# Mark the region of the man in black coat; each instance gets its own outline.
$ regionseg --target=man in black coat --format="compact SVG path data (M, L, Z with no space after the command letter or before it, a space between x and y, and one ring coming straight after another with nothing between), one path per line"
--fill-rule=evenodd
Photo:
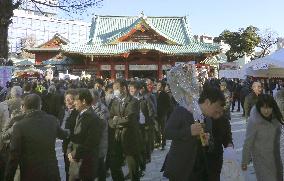
M76 91L75 89L70 89L65 92L65 100L66 110L65 110L63 118L60 125L64 129L69 130L70 134L73 134L76 123L76 119L79 113L75 108L74 100L77 92ZM70 142L70 138L66 138L65 140L64 138L62 145L62 149L64 154L64 158L66 177L66 181L70 180L69 179L69 167L70 163L67 154L67 149L68 145Z
M55 147L56 137L64 138L68 135L61 129L57 120L54 116L46 114L46 113L40 110L41 106L41 100L39 96L35 94L29 94L24 99L24 103L23 108L25 113L24 118L20 121L16 122L13 128L10 146L9 154L9 158L6 170L5 177L5 181L10 181L14 180L15 171L20 164L20 175L21 181L59 181L60 179L57 160L56 156Z
M208 169L209 169L215 165L208 165L206 158L206 147L203 147L200 140L200 135L202 131L202 126L200 123L196 123L191 112L186 107L178 106L177 107L168 120L165 131L166 135L166 138L172 140L171 147L166 157L163 168L164 174L171 181L208 181L209 173ZM219 89L207 87L207 88L203 90L198 101L201 110L205 117L210 117L216 119L220 118L224 113L225 98L223 94ZM206 120L205 125L205 131L212 132L212 122ZM208 136L206 139L208 143Z
M63 108L63 95L62 97L58 91L57 93L56 87L55 85L51 85L48 89L48 93L47 94L42 96L43 103L42 110L49 114L53 115L59 119L63 119L62 118L60 114L62 112Z
M217 119L212 119L212 130L210 134L212 138L214 138L213 143L214 141L214 147L211 148L206 154L207 159L210 169L208 171L208 180L211 181L220 181L220 176L223 163L223 148L232 147L233 147L233 142L232 138L231 127L229 119L224 115ZM214 165L214 167L212 166L209 165Z
M131 95L137 99L139 103L139 124L141 135L142 146L140 161L140 167L141 171L145 171L147 162L150 162L151 158L152 147L152 143L151 139L153 139L152 132L152 128L154 123L155 115L154 109L150 99L139 92L140 88L141 88L142 84L140 85L136 82L132 81L134 82L130 82L129 86L129 90L130 94Z
M124 181L124 176L122 170L122 165L124 161L124 155L128 166L129 172L130 177L132 181L136 181L140 180L138 172L139 168L138 164L141 150L141 139L139 129L139 105L138 100L132 97L128 92L127 84L125 80L119 79L113 83L114 95L115 97L111 105L110 114L109 127L110 125L109 134L109 144L110 166L112 178L115 181Z
M252 92L245 97L244 105L245 115L246 121L250 115L250 112L252 108L256 103L259 95L262 94L262 87L261 83L256 81L257 82L253 82L252 86L251 89L252 87Z
M70 138L71 142L69 143L67 152L70 163L69 172L69 181L93 181L97 174L99 154L99 146L101 138L103 127L102 119L101 121L93 110L91 106L93 99L91 94L88 89L79 89L77 94L75 97L75 109L80 112L76 120L76 124L73 133Z
M161 148L163 151L166 144L165 133L165 125L167 118L167 116L170 110L171 106L171 102L170 97L166 92L165 90L166 84L164 81L159 81L157 84L157 113L158 131L157 140L160 144L161 142Z

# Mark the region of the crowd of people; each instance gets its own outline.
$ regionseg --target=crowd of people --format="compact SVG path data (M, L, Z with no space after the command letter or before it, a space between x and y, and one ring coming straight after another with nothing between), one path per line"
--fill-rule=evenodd
M129 179L133 181L139 180L145 174L147 164L151 162L151 155L154 149L165 150L166 140L172 140L170 149L161 170L170 181L219 181L223 162L223 149L234 147L230 124L231 112L243 110L243 115L247 120L248 125L244 147L241 168L245 171L250 161L254 163L258 180L271 180L280 181L282 176L282 165L280 154L280 126L283 122L284 91L282 81L273 86L279 88L274 99L271 91L264 89L265 84L257 81L243 80L210 79L205 82L200 92L198 103L206 121L202 124L193 119L192 113L185 107L180 105L176 102L166 81L155 81L149 79L131 80L118 79L112 82L100 79L82 80L55 80L51 81L41 80L28 81L24 80L15 80L0 88L0 128L1 132L0 143L0 180L49 181L55 181L60 179L55 150L56 138L63 139L62 150L64 157L66 180L73 181L81 180L86 181L97 179L103 181L110 175L114 181L121 181ZM209 134L205 135L206 144L205 148L199 140L199 135L204 131ZM128 169L128 174L124 175L122 168L125 164Z
M8 83L6 88L2 88L3 94L1 106L1 127L2 131L1 144L1 179L11 180L15 177L19 177L23 180L59 180L58 169L54 148L55 138L63 139L62 149L64 156L66 175L66 180L101 180L105 180L109 169L112 179L120 181L125 179L138 180L144 174L147 163L151 162L151 154L155 147L164 151L166 145L164 129L166 120L175 105L174 99L172 98L164 81L157 82L156 90L154 94L154 82L150 79L142 81L128 81L119 79L111 83L98 79L94 81L89 80L75 81L58 81L50 82L43 80L26 81L18 80ZM129 175L123 175L122 168L125 163L128 167ZM37 119L42 120L35 125L33 121ZM18 164L20 172L16 172ZM46 164L40 164L41 160ZM58 124L53 123L56 119ZM51 125L47 126L48 121Z

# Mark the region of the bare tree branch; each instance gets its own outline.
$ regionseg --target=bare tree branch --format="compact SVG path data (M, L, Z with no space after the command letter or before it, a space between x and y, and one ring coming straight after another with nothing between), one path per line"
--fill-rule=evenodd
M278 34L274 31L270 29L266 29L259 33L259 35L261 39L260 43L256 46L259 48L260 48L260 54L256 55L253 57L251 58L254 59L261 58L269 54L273 48L273 44L274 46L277 42L277 40Z

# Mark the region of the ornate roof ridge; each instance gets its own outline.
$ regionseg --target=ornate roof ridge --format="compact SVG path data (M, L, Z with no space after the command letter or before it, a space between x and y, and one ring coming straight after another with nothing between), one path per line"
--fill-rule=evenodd
M98 15L94 16L92 20L92 24L90 32L89 40L88 44L95 44L106 43L104 44L113 43L118 43L113 41L123 36L130 32L138 23L142 23L143 20L149 27L155 31L160 35L167 39L171 42L178 44L189 44L193 39L190 30L189 26L186 20L186 16L151 16L147 17L142 14L138 16L118 16Z
M216 46L204 46L203 44L199 44L179 45L156 44L152 43L143 43L135 42L129 43L131 42L127 43L121 43L113 45L103 45L99 46L87 45L80 46L76 45L65 45L61 46L61 50L64 52L68 52L72 53L88 55L118 55L123 53L130 52L136 50L154 50L159 51L166 54L170 54L183 55L194 54L211 53L215 54L219 52L220 48Z
M115 36L111 38L104 44L108 44L126 35L134 28L139 24L144 22L145 23L153 30L158 34L161 36L162 36L170 41L175 43L178 44L182 44L178 42L173 39L173 38L166 34L162 32L157 28L155 27L151 21L148 21L148 19L144 17L138 17L133 24L126 29Z
M35 47L32 48L40 48L44 45L48 43L53 39L58 38L62 41L67 44L71 43L70 42L69 40L58 33L55 33L54 36L47 41Z
M132 16L128 16L124 15L126 16L120 15L122 16L118 15L95 15L94 18L98 17L103 18L116 18L114 17L121 18L137 18L141 17L141 15ZM181 19L185 17L186 16L143 16L145 18L170 18Z

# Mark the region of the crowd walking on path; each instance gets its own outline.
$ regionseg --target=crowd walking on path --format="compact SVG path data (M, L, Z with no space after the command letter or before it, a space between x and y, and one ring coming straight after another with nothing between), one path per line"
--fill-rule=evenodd
M166 80L157 81L149 79L130 80L118 79L112 82L100 79L82 80L55 80L51 81L41 80L15 80L0 88L0 131L0 180L10 181L14 180L29 181L52 181L61 180L56 157L55 146L56 139L62 139L62 150L64 158L66 176L65 181L91 181L95 180L104 181L110 176L114 181L121 181L129 179L133 181L139 181L146 171L146 165L151 162L151 155L154 149L165 150L166 140L172 140L171 145L160 171L171 181L219 181L224 159L222 154L226 149L234 151L234 146L230 124L231 112L243 110L243 115L247 121L247 130L240 169L246 170L248 164L252 161L255 167L257 179L261 181L273 180L281 181L283 176L283 169L280 153L280 141L281 127L283 123L283 82L278 83L279 90L275 92L274 99L271 91L265 91L264 84L258 81L242 80L212 79L206 81L200 89L198 104L204 117L204 123L196 122L191 109L175 100L175 96ZM201 141L200 135L204 132L204 136L205 144ZM127 166L127 175L122 170L122 166Z

